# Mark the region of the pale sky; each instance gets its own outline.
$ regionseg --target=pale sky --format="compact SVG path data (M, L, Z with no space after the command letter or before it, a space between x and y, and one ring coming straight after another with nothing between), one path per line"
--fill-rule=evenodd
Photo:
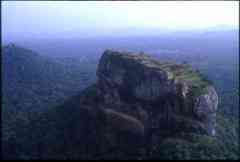
M238 27L239 20L238 19L239 7L237 1L172 1L138 1L125 1L119 2L113 1L101 1L97 2L91 1L64 1L66 2L56 1L2 1L2 31L3 37L8 37L12 38L17 37L37 37L63 35L98 35L123 31L129 31L137 29L149 29L166 31L169 30L184 30L199 29L213 27L220 25L223 26L231 26Z

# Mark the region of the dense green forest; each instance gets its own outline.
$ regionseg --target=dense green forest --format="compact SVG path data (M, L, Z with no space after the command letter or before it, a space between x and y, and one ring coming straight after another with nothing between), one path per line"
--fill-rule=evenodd
M96 80L95 73L96 63L82 63L81 60L65 58L55 58L55 59L40 55L33 51L14 45L10 45L2 47L2 120L2 135L3 147L10 142L17 141L13 145L11 149L17 149L26 143L26 141L22 141L22 137L29 133L31 124L33 119L40 114L46 111L50 108L63 103L67 98L76 94L81 90L89 85ZM18 130L27 131L22 136L18 132ZM14 158L14 154L10 156Z
M76 58L52 58L46 57L24 48L12 45L2 47L2 142L3 158L8 159L63 159L67 158L76 159L82 158L101 159L111 158L111 153L104 154L96 156L89 154L94 148L89 148L88 152L82 152L78 146L89 143L88 139L81 139L78 130L79 126L82 127L80 122L75 122L84 117L82 110L77 110L72 107L58 107L58 105L74 105L82 90L92 84L97 80L95 74L98 61L84 61ZM239 63L233 58L219 60L212 57L200 63L195 59L186 60L191 64L200 70L208 79L212 81L218 93L220 100L217 117L217 133L216 137L211 137L203 135L181 133L174 136L170 136L162 141L154 143L150 154L147 158L151 159L239 159ZM117 150L118 154L120 155L114 158L132 158L126 152ZM70 104L64 102L71 97ZM68 146L69 140L72 140L72 144ZM146 158L140 154L139 158ZM94 137L94 133L88 135ZM184 61L185 59L178 61Z

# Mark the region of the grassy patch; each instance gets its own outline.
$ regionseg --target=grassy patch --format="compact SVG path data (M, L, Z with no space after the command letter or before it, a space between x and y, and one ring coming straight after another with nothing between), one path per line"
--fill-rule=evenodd
M196 71L191 68L191 66L187 65L172 65L172 67L170 67L171 71L173 74L175 79L183 81L187 83L191 88L193 92L193 95L198 95L202 94L206 92L206 88L207 86L212 84L213 83L209 80L202 74L197 70Z

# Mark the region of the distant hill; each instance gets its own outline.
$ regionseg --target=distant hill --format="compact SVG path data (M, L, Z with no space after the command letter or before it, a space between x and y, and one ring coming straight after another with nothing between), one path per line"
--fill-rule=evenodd
M59 60L42 56L35 52L31 50L20 47L13 44L2 47L2 63L3 95L12 101L9 101L15 103L15 99L21 101L16 97L22 96L21 105L26 100L30 98L33 99L35 95L40 100L46 97L45 99L54 101L55 100L60 99L64 96L74 95L74 91L78 91L82 89L87 82L93 79L95 69L84 68L85 64L79 61L72 62L67 59L65 61L63 58ZM29 106L24 105L24 107L31 107L29 103ZM33 104L36 106L37 101ZM18 103L14 106L18 107ZM60 91L63 94L59 94Z
M2 138L3 146L11 141L13 142L12 148L13 147L21 146L21 144L22 137L31 132L32 119L35 119L37 114L45 113L49 108L57 105L63 103L65 99L70 97L78 93L84 88L95 81L95 67L91 63L79 61L76 58L74 62L63 58L59 59L55 59L43 56L33 51L13 44L10 44L2 47L2 121L2 131L3 129Z
M28 83L27 87L28 85L29 87L31 83L33 84L38 82L44 84L46 81L48 84L52 84L48 82L50 80L55 81L64 74L64 70L62 66L53 62L53 61L39 55L35 52L27 49L16 46L13 44L3 47L2 61L3 65L3 79L9 83L14 84Z

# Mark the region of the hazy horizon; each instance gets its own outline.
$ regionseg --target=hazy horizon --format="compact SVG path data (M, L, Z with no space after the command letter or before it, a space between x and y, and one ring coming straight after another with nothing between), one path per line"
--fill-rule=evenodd
M204 30L217 30L238 29L239 20L238 19L238 15L239 9L238 2L226 2L220 1L216 2L197 2L185 1L179 2L173 1L169 2L167 1L149 2L145 1L137 2L113 2L115 1L101 2L72 2L74 1L67 2L31 1L33 2L5 1L2 4L2 41L12 41L28 39L45 39L68 38L83 38L102 37L106 36L111 37L137 36L142 35L158 35L175 32L186 32Z

